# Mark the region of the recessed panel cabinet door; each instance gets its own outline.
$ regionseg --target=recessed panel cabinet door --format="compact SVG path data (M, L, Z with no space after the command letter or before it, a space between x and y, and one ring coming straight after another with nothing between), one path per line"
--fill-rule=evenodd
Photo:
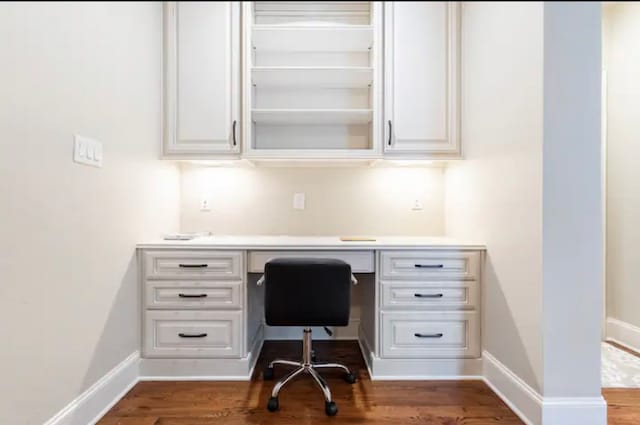
M165 157L196 157L236 154L240 151L239 95L240 65L240 2L164 2L164 132L163 153Z
M460 7L459 2L385 2L385 153L389 155L431 157L438 158L459 156L461 152L459 137L459 53Z

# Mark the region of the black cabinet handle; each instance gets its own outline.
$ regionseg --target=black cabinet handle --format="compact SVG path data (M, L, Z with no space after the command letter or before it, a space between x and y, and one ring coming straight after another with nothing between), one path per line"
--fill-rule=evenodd
M208 333L192 334L178 333L179 337L184 338L202 338L207 337Z
M208 264L179 264L179 267L182 268L207 268L208 266Z
M415 333L414 336L418 338L439 338L443 337L443 333L429 334Z
M436 269L440 269L444 267L444 265L442 264L414 264L414 267L417 268L423 268Z
M237 145L236 134L236 126L237 122L238 121L234 120L232 126L232 140L233 146L235 146Z
M392 143L392 123L390 119L388 122L389 131L388 144L390 147Z
M443 296L443 294L442 293L436 294L425 294L415 293L414 296L420 298L442 298Z
M180 293L177 295L181 298L203 298L207 297L207 294L188 294Z

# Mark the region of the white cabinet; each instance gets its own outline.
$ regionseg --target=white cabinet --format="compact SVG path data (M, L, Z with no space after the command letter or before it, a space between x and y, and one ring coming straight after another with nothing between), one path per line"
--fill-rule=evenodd
M240 2L165 2L164 7L164 74L163 105L164 113L163 156L170 158L201 158L240 154Z
M459 156L461 152L459 137L460 120L459 116L460 76L459 68L460 42L460 2L385 2L385 115L384 153L389 156L446 158Z
M247 367L246 356L243 340L244 330L246 271L243 251L203 250L184 250L142 250L139 254L141 270L142 315L143 329L142 338L143 358L183 359L188 358L232 358L239 359L236 366Z
M480 311L481 251L433 250L418 250L404 251L387 250L379 253L379 326L380 358L385 359L446 359L457 358L478 359L481 354Z

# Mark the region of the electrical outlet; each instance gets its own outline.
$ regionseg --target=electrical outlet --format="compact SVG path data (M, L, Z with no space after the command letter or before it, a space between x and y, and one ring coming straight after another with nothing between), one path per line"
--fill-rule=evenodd
M414 199L412 208L411 209L415 211L418 211L423 209L423 204L421 200L419 199Z
M293 200L293 208L297 210L304 210L305 208L305 193L294 193Z
M211 211L211 202L208 200L210 199L202 198L200 202L200 211L207 212Z

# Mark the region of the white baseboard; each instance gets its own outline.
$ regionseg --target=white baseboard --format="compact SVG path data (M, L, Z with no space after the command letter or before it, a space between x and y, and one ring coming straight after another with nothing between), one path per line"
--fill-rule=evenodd
M541 424L542 418L542 397L532 388L492 355L485 351L483 354L484 364L483 371L484 379L487 384L514 412L526 425L537 425Z
M44 425L94 425L105 414L138 382L140 353L136 351L129 356L100 379L45 423Z
M554 397L545 397L543 400L542 424L547 425L607 425L607 406L603 397L556 398Z
M492 355L485 351L483 355L484 363L484 381L520 418L526 425L606 425L607 421L606 414L606 401L601 397L579 397L575 398L543 397Z
M614 342L637 352L640 352L640 328L629 323L613 318L607 318L606 325L606 340Z
M371 379L375 381L391 380L482 380L482 359L464 359L460 358L454 359L384 359L373 355L371 369L373 373Z
M210 358L184 359L142 358L140 364L140 381L179 381L183 380L196 381L249 381L251 365L248 358L208 359Z

